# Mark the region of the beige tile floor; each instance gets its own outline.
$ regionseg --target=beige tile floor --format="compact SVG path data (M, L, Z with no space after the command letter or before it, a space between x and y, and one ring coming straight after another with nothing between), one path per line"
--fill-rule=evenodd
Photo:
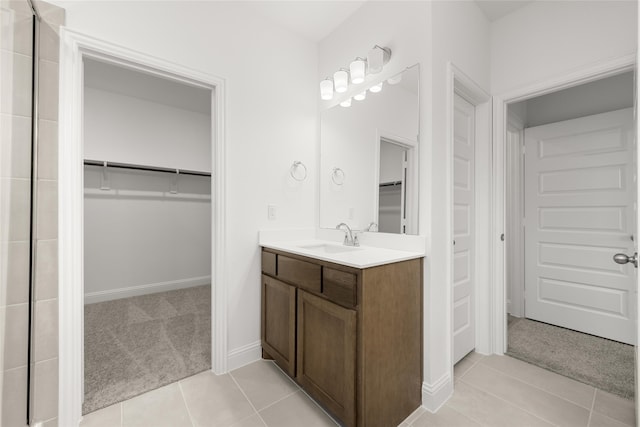
M634 407L632 402L506 356L484 356L472 353L454 367L455 391L451 399L434 415L420 408L402 423L400 427L455 427L478 426L504 427L545 426L619 427L635 425ZM185 426L290 427L336 426L335 422L270 361L259 361L222 376L217 376L209 372L199 374L87 415L81 423L81 427L180 427Z

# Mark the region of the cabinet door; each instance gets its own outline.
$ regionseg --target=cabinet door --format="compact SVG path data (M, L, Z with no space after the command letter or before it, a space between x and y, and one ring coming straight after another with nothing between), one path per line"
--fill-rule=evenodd
M280 367L293 378L295 374L295 368L296 294L296 288L262 274L262 319L261 334L263 348L276 362Z
M356 312L300 290L298 296L297 368L296 379L307 392L323 404L347 426L355 426L356 342Z

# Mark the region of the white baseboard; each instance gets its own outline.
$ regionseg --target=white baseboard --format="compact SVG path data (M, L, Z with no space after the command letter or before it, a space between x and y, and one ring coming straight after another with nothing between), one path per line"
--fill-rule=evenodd
M148 294L180 289L202 285L211 284L211 276L202 276L171 281L140 285L110 290L86 293L84 297L84 304L89 304Z
M424 382L422 386L422 406L429 411L433 413L437 412L453 394L453 382L450 373L447 373L438 380L431 384Z
M232 350L228 353L227 362L228 371L232 371L246 365L261 359L262 355L262 351L261 340L257 341Z

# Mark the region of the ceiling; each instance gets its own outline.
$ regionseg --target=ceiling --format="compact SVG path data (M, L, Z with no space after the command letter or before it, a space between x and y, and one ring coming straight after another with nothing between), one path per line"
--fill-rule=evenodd
M91 59L84 58L84 83L86 87L92 88L147 100L152 102L209 115L211 110L211 94L210 90L143 72Z
M485 15L490 21L494 21L503 17L525 6L535 0L475 0L478 5Z
M365 0L322 1L314 0L273 1L267 0L265 1L256 1L251 3L252 10L261 15L266 19L287 29L313 42L319 42L332 32L343 22L365 3Z
M281 1L264 0L250 2L252 10L266 19L299 35L313 42L318 42L326 37L364 4L368 0L344 0L340 1L326 0L295 0ZM535 0L475 0L479 7L490 21L494 21L530 3ZM440 0L444 1L456 1L454 0Z

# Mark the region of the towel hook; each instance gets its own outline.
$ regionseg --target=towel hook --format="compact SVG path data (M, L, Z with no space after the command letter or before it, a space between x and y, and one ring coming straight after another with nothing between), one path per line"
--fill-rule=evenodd
M300 161L295 160L297 161L294 161L290 169L290 176L297 181L303 181L306 179L307 175L307 168L305 164ZM303 169L301 174L297 174L296 172L297 172L300 166Z

